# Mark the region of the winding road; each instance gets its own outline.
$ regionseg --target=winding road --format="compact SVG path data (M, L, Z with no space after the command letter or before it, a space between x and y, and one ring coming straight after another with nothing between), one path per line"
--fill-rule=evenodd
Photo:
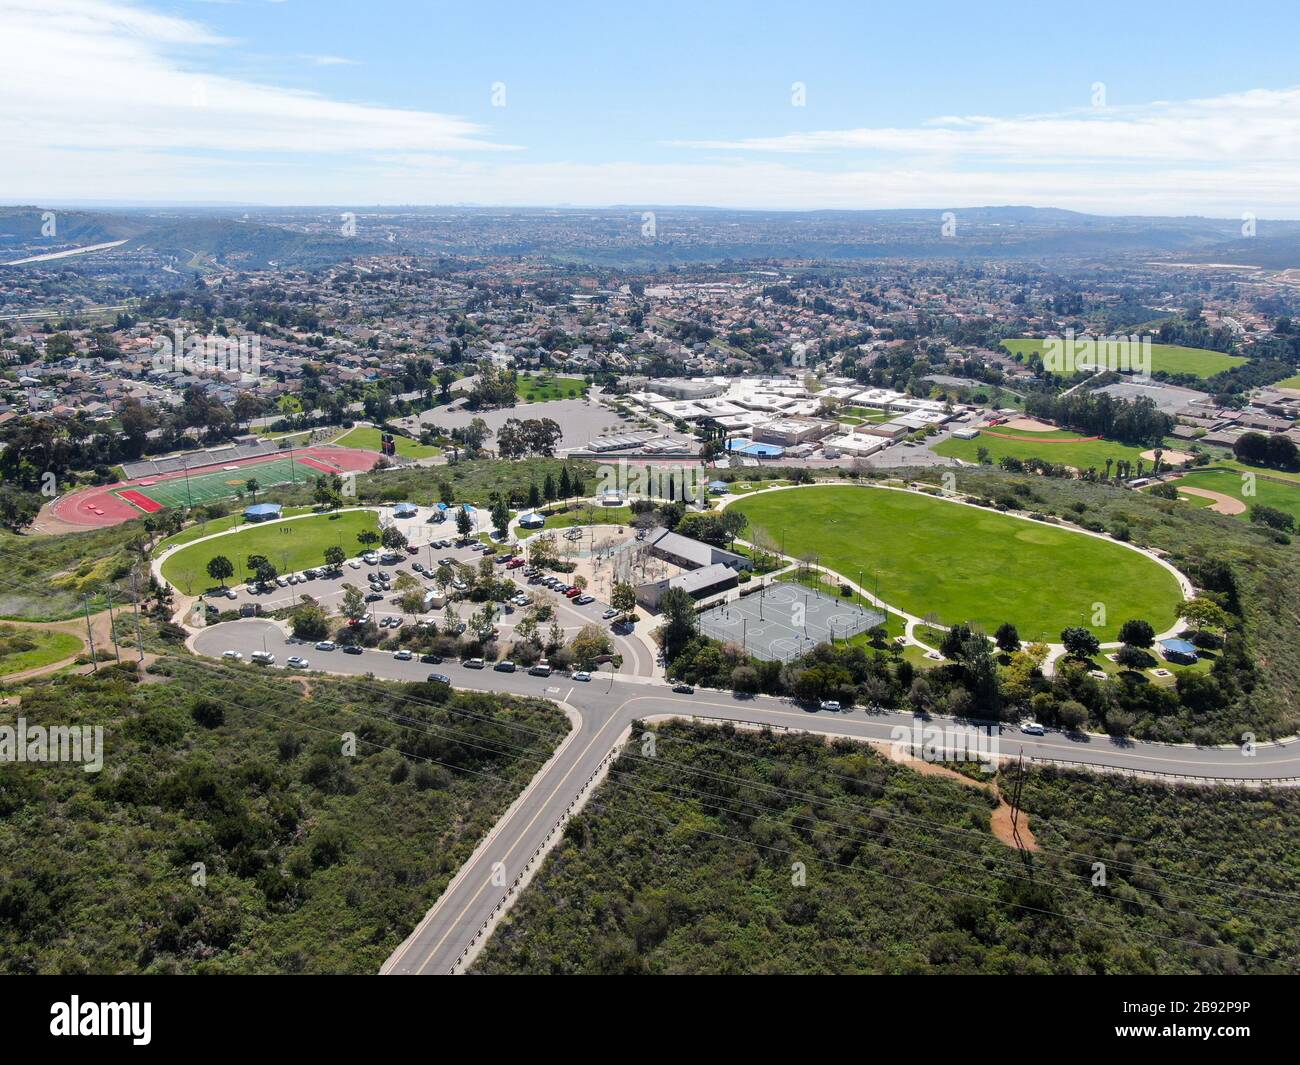
M197 654L218 657L226 650L273 652L280 668L290 654L303 654L317 671L349 675L371 674L386 681L423 681L432 669L448 675L456 688L543 697L561 704L574 724L571 732L489 833L418 926L386 961L382 974L442 974L463 971L561 833L563 818L573 815L596 784L636 719L675 716L731 721L873 741L892 741L898 728L912 729L913 715L886 711L812 712L784 699L762 696L741 698L722 692L675 693L655 678L598 673L587 683L556 674L548 678L465 668L456 662L433 667L373 650L357 655L320 651L290 638L274 622L250 619L219 624L192 636L190 645ZM999 755L1090 769L1158 775L1162 778L1244 785L1300 785L1300 739L1256 746L1203 748L1121 740L1091 734L1026 736L1011 726L1001 727ZM954 725L953 720L935 717L934 725Z

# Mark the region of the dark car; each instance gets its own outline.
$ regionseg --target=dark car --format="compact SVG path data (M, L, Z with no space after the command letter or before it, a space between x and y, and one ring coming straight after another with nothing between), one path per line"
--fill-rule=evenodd
M694 689L691 685L683 683L673 684L672 691L676 693L687 694L694 694Z
M436 654L430 653L421 655L420 662L427 664L442 664L444 660L443 656Z
M346 645L343 649L344 653L347 654L358 655L363 653L363 649L359 646L355 645Z
M451 684L451 679L447 675L435 672L428 675L427 682L432 683L441 683L449 685Z

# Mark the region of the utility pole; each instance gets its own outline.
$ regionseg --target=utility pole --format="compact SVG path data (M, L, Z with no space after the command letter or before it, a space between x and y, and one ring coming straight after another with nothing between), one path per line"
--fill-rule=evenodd
M87 625L88 639L91 655L93 671L97 672L98 667L95 647L87 597L83 595L83 606Z
M132 601L138 650L139 650L139 661L143 662L144 654L139 615L139 609L138 596L136 588L136 575L133 567L131 574Z
M106 592L107 603L110 620L110 631L113 641L116 660L119 665L121 662L120 650L117 639L115 628L115 621L112 609L112 600L111 587Z

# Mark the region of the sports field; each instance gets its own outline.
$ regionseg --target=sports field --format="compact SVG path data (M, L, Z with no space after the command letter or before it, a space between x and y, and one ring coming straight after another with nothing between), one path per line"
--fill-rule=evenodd
M381 448L381 432L377 427L363 426L351 430L334 442L340 446L379 452ZM418 459L437 456L442 453L440 449L434 446L422 444L415 440L395 433L394 438L398 458Z
M1292 514L1300 523L1300 485L1267 479L1263 472L1256 472L1251 481L1244 480L1242 472L1229 469L1208 468L1191 472L1174 482L1175 487L1188 486L1221 493L1240 500L1248 509L1237 517L1249 521L1249 509L1252 505L1261 504ZM1252 481L1254 495L1245 494ZM1209 500L1196 500L1197 504L1209 505Z
M260 490L283 484L309 482L325 473L336 472L315 458L284 457L257 464L192 474L151 483L147 482L116 490L115 494L143 511L152 513L167 507L184 507L233 498L246 492L245 486L250 479L256 479Z
M520 376L517 380L517 398L519 402L530 403L569 398L577 398L586 394L588 386L584 379L579 377L562 377L546 375Z
M379 532L377 513L368 509L266 523L190 545L178 551L162 564L162 574L167 581L187 595L197 594L217 585L208 575L206 567L209 560L217 556L229 558L236 573L227 583L240 583L250 576L246 561L250 555L264 555L282 574L324 565L324 551L331 546L341 546L350 558L360 554L363 548L356 536L363 531Z
M1006 455L1020 459L1038 458L1084 470L1094 466L1104 473L1107 459L1141 461L1148 469L1152 462L1140 459L1145 448L1103 439L1089 438L1073 432L1058 430L1050 432L1029 432L1010 429L1000 425L981 432L977 438L970 440L950 438L933 445L931 450L938 455L978 463L980 448L986 449L995 465Z
M1151 372L1161 371L1172 374L1181 373L1190 374L1200 378L1208 378L1246 362L1247 358L1205 349L1199 349L1176 345L1151 343ZM1044 339L1020 338L1002 341L1002 345L1013 354L1023 354L1026 358L1035 353L1041 354L1046 343Z
M750 532L760 528L795 555L815 554L821 563L874 592L878 583L880 599L920 618L933 613L942 624L972 621L991 633L1005 620L1018 626L1022 638L1058 640L1062 628L1090 621L1097 603L1105 604L1106 623L1092 629L1103 640L1115 640L1121 623L1134 617L1148 620L1159 633L1173 625L1182 595L1176 578L1156 562L1118 543L916 493L852 486L812 486L749 496L734 503L750 520Z

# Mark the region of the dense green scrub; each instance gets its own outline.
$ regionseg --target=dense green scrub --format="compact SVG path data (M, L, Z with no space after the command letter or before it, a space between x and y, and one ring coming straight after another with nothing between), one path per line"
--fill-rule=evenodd
M548 703L457 693L438 685L382 685L311 677L309 699L298 684L239 667L228 669L171 660L172 678L137 680L133 671L106 667L95 677L68 677L23 688L21 708L4 707L0 720L10 724L19 713L31 724L100 724L105 729L103 770L91 774L72 764L0 764L0 972L373 973L418 921L569 726ZM341 755L345 732L356 735L355 756Z
M1022 799L1041 850L1027 863L990 833L991 798L984 792L893 764L861 745L673 722L659 727L655 758L622 757L480 956L475 968L484 973L1114 973L1293 972L1300 939L1292 916L1300 879L1300 795L1223 789L1183 790L1100 775L1031 771ZM1095 861L1106 865L1106 886L1093 886Z

